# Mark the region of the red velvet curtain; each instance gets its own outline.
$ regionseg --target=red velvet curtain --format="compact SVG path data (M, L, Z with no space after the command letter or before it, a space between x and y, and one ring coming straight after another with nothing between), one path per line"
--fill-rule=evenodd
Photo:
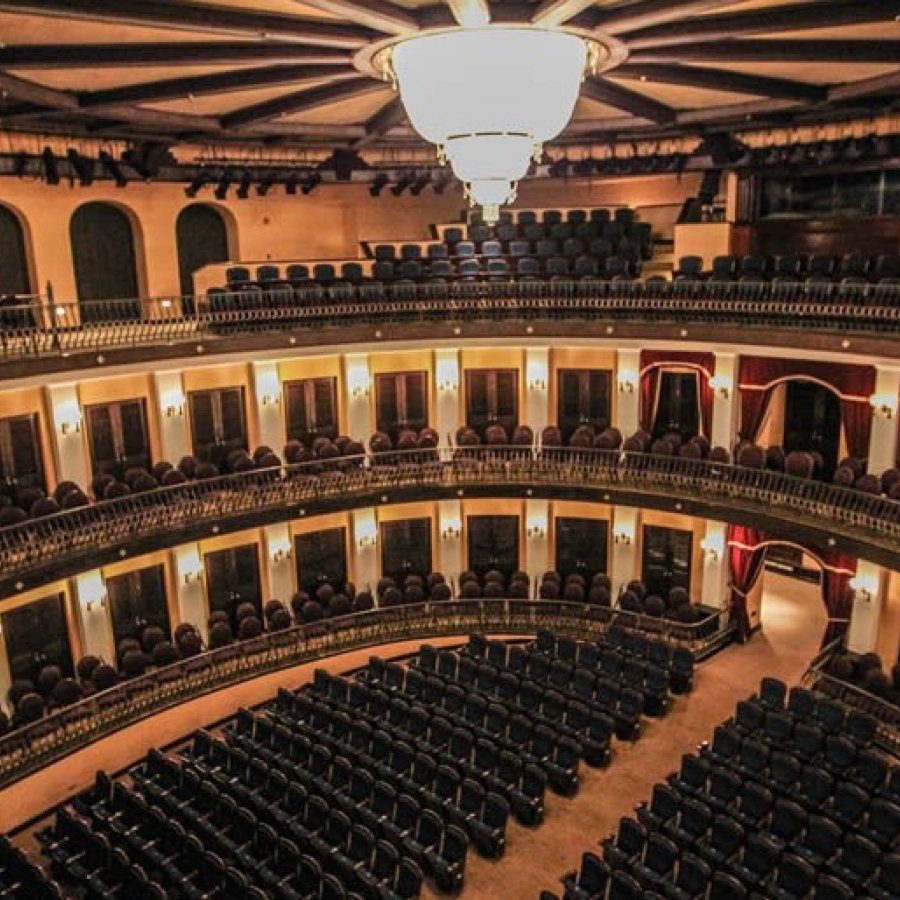
M737 627L740 640L745 641L750 636L751 626L747 604L747 596L761 573L765 559L765 548L758 546L764 541L764 534L757 529L746 526L728 524L727 530L727 542L731 582L731 616Z
M816 379L831 386L841 395L841 415L850 454L856 457L867 457L870 433L872 410L868 399L875 389L876 371L873 366L858 364L830 363L805 360L744 356L740 360L739 378L741 410L740 434L742 439L754 441L762 422L771 392L766 390L745 390L744 386L752 385L761 386L792 377Z
M713 391L709 384L709 379L715 372L715 355L711 353L700 353L654 350L643 350L640 357L641 381L640 387L641 393L640 422L642 428L648 432L652 429L653 415L656 405L660 370L669 367L687 366L699 369L698 373L701 414L701 426L705 435L710 437L713 397Z
M857 567L857 558L841 552L832 551L822 553L822 560L824 564L822 579L822 592L828 616L828 624L823 638L822 647L828 644L847 633L853 605L853 593L849 583L855 574Z

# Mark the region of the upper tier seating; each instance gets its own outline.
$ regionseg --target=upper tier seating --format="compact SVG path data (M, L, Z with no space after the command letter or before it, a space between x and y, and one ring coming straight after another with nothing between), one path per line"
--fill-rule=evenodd
M736 282L747 284L772 280L792 284L805 282L811 285L829 283L851 286L855 283L870 284L891 283L900 277L900 254L885 254L870 258L860 253L851 253L839 258L825 255L804 256L795 254L773 257L750 255L742 257L724 255L715 257L709 270L704 270L702 259L696 256L685 256L680 259L673 275L676 281L712 280L718 282Z

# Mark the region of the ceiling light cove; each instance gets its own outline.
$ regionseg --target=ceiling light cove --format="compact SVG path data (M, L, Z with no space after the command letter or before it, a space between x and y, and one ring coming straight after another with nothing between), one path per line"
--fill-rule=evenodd
M416 35L384 44L366 61L377 74L393 83L416 133L437 147L438 157L463 182L471 204L482 205L485 221L497 221L500 206L515 199L517 184L540 157L544 143L556 137L569 123L585 76L611 67L622 60L610 42L569 31L523 26L488 25L476 28L455 28Z

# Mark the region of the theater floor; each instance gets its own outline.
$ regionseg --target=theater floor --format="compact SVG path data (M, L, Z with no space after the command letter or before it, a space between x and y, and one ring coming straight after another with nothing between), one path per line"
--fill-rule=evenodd
M632 745L616 742L614 760L607 770L594 770L584 767L581 788L575 798L565 799L548 792L545 821L538 829L527 829L511 821L507 833L507 853L501 861L489 861L470 852L463 896L469 900L534 900L544 887L560 893L559 876L578 866L582 852L616 829L619 817L630 814L639 800L649 797L653 784L678 767L681 755L711 736L714 726L732 714L737 701L755 691L763 675L774 675L794 684L818 651L826 620L819 587L766 572L761 616L762 630L745 645L733 645L698 667L693 694L677 698L666 719L649 721L642 737ZM441 896L426 884L422 897L431 898Z

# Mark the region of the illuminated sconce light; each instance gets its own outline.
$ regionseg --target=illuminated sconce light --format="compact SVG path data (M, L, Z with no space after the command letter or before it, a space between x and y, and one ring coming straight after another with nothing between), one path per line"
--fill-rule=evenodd
M875 414L885 419L889 420L893 419L897 412L898 406L898 397L883 392L878 394L872 394L868 400Z
M80 432L82 425L82 416L81 411L76 402L72 401L61 404L56 413L56 421L59 432L63 435L67 435Z
M202 570L188 570L183 573L183 579L185 584L188 585L199 582L202 578Z
M854 599L869 603L873 598L877 586L874 579L868 576L856 574L848 583L854 594Z
M95 599L86 601L84 605L87 612L91 612L96 604L102 609L105 609L107 605L107 594L105 591Z
M161 398L161 405L163 406L166 418L173 418L179 416L183 416L185 400L184 394L179 390L171 390L164 392Z
M351 393L352 397L356 399L364 399L368 397L370 393L370 385L367 383L361 383L353 387Z
M360 550L374 547L376 543L376 536L373 534L363 534L357 538L357 544Z
M538 377L529 380L528 385L529 390L534 391L545 391L547 388L547 383L545 379Z
M631 532L627 530L621 529L614 532L614 543L618 545L629 546L631 545L633 536Z
M707 536L700 543L701 548L708 560L716 561L721 557L723 550L723 542L721 536Z
M57 318L62 318L66 316L66 308L58 304L54 309L54 313Z
M540 524L532 524L527 527L526 534L529 539L539 540L546 537L546 528Z
M271 555L272 562L276 564L290 559L292 555L292 551L290 547L277 547L272 550Z
M260 397L262 406L272 405L272 404L276 405L280 404L281 400L281 396L278 394L265 393Z
M173 404L165 406L165 414L167 418L172 418L183 415L184 411L183 405L179 404Z
M637 383L637 378L636 373L629 371L623 371L619 373L618 384L618 389L620 393L631 394L635 391Z
M91 612L97 607L104 609L107 604L107 590L101 574L99 570L91 571L78 578L78 592L82 605L87 612Z
M458 540L461 535L461 530L459 524L446 524L441 531L441 537L446 540Z
M173 305L171 299L162 299L160 303L161 308L165 310L171 309Z
M724 400L728 400L731 396L733 385L733 380L725 376L716 375L709 379L709 385L713 390L717 396Z
M458 381L448 378L446 378L438 382L438 389L440 392L449 393L458 390Z

